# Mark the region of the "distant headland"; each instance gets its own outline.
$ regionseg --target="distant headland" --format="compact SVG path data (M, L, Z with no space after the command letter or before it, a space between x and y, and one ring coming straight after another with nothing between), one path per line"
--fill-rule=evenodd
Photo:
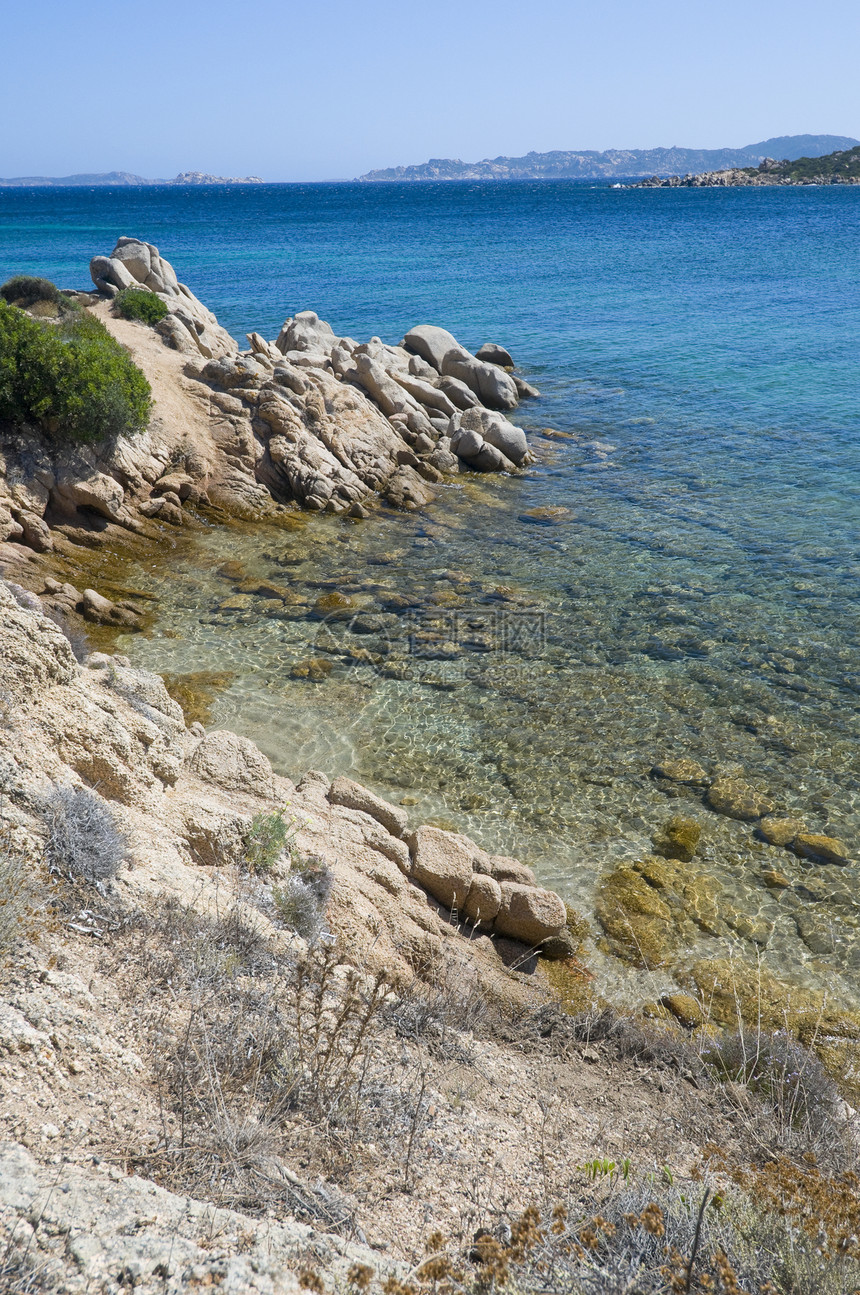
M778 161L769 157L762 160L757 167L734 168L697 174L677 175L662 178L656 175L642 181L636 187L726 187L845 184L850 185L860 184L860 146L851 149L837 151L821 157L802 157L795 160L785 159Z
M531 152L522 157L499 157L471 163L455 159L433 159L423 164L374 170L357 178L363 181L419 181L625 178L713 171L724 169L755 167L766 158L781 157L789 159L820 157L838 150L847 150L860 143L856 138L831 135L799 135L776 137L743 147L711 150L673 147L644 150L571 151Z
M58 177L32 176L8 178L0 178L0 187L68 187L91 186L119 187L163 185L188 186L231 184L260 184L264 182L259 176L235 177L217 176L197 171L182 172L172 179L149 179L124 171L112 171L105 173L87 173Z

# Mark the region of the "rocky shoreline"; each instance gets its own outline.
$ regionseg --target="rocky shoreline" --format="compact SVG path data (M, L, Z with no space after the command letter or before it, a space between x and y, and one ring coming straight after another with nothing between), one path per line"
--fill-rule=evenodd
M212 1286L238 1294L295 1295L302 1291L432 1292L431 1256L442 1255L474 1295L485 1288L480 1237L488 1236L505 1262L527 1266L528 1251L513 1244L523 1219L552 1219L583 1271L603 1280L578 1239L588 1219L617 1201L620 1227L652 1201L671 1225L686 1199L700 1200L702 1167L718 1146L722 1164L745 1166L750 1142L782 1149L790 1133L754 1085L723 1078L733 1052L735 1010L751 1021L758 1065L800 1066L817 1123L786 1143L799 1154L814 1148L832 1157L835 1173L857 1159L857 1118L815 1059L785 1032L796 1031L817 1050L856 1052L857 1020L813 999L788 1006L763 972L757 989L723 965L699 993L672 993L637 1020L620 1018L597 996L581 957L587 926L516 859L490 855L467 837L426 824L410 829L407 811L354 782L310 770L296 783L278 776L252 741L187 722L159 676L100 652L77 662L67 638L27 590L0 580L0 656L4 663L0 718L0 856L5 902L0 911L0 1278L67 1295L134 1289L148 1295ZM648 922L668 917L695 843L677 822L658 844L665 857L643 863L626 924L603 898L619 939L646 939ZM688 763L654 770L664 780L709 781ZM708 791L731 812L749 815L738 787ZM634 1240L619 1235L620 1263L645 1262ZM268 855L258 845L275 819L288 828ZM708 1181L732 1191L728 1170L707 1168ZM706 1246L728 1244L709 1227Z
M858 149L835 153L820 159L804 158L795 163L787 160L779 161L770 157L765 158L755 167L736 167L715 171L665 177L655 175L629 187L646 188L691 188L832 185L860 185L860 177L857 173Z
M424 324L410 331L398 347L340 337L310 310L287 320L274 342L252 332L243 352L214 316L178 279L171 265L151 245L122 237L111 255L92 259L95 294L71 294L106 325L145 372L154 391L154 414L147 432L91 448L60 446L36 428L0 430L0 568L31 588L29 574L51 566L23 560L21 546L38 556L118 540L156 540L162 525L193 524L194 509L245 518L275 516L289 506L362 517L381 503L404 510L424 507L434 496L434 488L462 469L514 473L532 461L525 434L505 416L524 398L539 394L514 372L512 359L505 349L490 343L473 356L444 329ZM119 291L131 288L152 292L168 309L156 328L115 317L109 305ZM90 621L130 627L141 612L132 605L111 610L96 598L66 592L64 611L75 609Z

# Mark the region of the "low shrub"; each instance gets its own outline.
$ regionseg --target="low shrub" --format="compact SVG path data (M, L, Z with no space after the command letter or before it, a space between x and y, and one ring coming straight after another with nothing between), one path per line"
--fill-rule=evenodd
M300 1185L292 1172L281 1173L280 1165L295 1163L296 1117L303 1116L305 1147L325 1158L340 1154L344 1166L353 1162L356 1139L405 1152L418 1144L429 1118L429 1098L410 1081L393 1087L389 1057L380 1042L382 1011L391 990L384 973L367 977L345 962L329 944L294 964L257 929L253 912L239 898L228 913L202 914L171 899L149 911L128 914L112 947L118 976L133 968L128 992L141 993L140 1018L147 1028L162 1110L173 1113L153 1140L125 1153L137 1169L173 1190L251 1213L289 1214L327 1230L355 1228L348 1210L330 1184Z
M281 921L305 939L309 945L315 945L323 935L325 913L334 880L333 873L323 865L292 873L284 886L273 886L272 896L277 914Z
M47 859L53 872L70 880L81 880L100 887L115 876L126 857L128 844L125 834L121 831L109 806L94 792L86 788L57 787L48 799L46 816L48 828Z
M721 1035L707 1042L702 1051L702 1060L719 1082L741 1085L759 1099L769 1114L768 1124L772 1126L768 1144L778 1149L818 1153L837 1165L844 1160L846 1136L844 1108L837 1086L817 1057L786 1031L767 1032L750 1030Z
M24 275L18 275L6 281L0 288L0 296L8 303L27 309L39 302L44 302L61 306L65 300L57 287L47 279Z
M64 317L56 324L49 324L30 318L25 312L0 300L0 418L16 424L36 423L54 440L88 444L113 436L141 431L147 425L151 404L151 390L143 373L135 366L125 349L114 339L100 321L82 310Z
M155 984L175 986L199 994L213 992L222 996L224 1003L231 999L238 978L244 976L257 977L262 981L272 973L274 962L266 940L254 923L252 911L237 901L219 916L203 914L172 897L160 903L151 913L134 913L126 922L126 928L137 941L136 960L146 978Z
M260 812L254 815L245 837L245 862L248 870L259 875L264 875L272 869L282 853L290 848L294 834L282 811Z
M118 293L113 302L114 311L126 320L139 321L153 326L168 314L168 307L155 293L143 288L125 288Z

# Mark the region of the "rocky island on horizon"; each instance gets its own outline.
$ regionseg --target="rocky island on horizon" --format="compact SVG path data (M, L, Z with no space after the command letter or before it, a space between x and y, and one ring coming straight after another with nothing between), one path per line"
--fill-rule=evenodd
M112 171L104 173L82 173L59 177L33 176L0 178L0 187L68 187L91 186L120 187L168 185L175 186L195 186L229 184L263 184L262 178L257 176L228 177L193 171L182 172L172 179L150 179L124 171Z

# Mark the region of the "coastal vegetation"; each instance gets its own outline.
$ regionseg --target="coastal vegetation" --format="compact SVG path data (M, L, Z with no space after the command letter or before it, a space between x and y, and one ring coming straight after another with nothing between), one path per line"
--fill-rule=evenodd
M828 181L835 182L851 179L860 179L860 145L849 150L837 151L822 157L804 157L793 161L780 163L780 168L777 173L794 182L805 182L820 183Z
M291 826L287 821L282 811L260 812L252 818L245 840L245 858L248 870L259 875L263 875L271 871L281 853L289 849L290 844Z
M27 310L46 305L56 308L49 313L56 315L64 308L73 309L72 305L52 282L43 278L25 275L18 275L5 282L0 289L0 296L6 302Z
M58 306L45 280L9 280L0 293L0 418L15 425L36 424L56 442L90 443L143 430L149 417L151 392L147 379L101 322L88 313L72 307L62 309L55 322L33 318L21 307L8 304L7 296L14 293L32 304L47 303Z

